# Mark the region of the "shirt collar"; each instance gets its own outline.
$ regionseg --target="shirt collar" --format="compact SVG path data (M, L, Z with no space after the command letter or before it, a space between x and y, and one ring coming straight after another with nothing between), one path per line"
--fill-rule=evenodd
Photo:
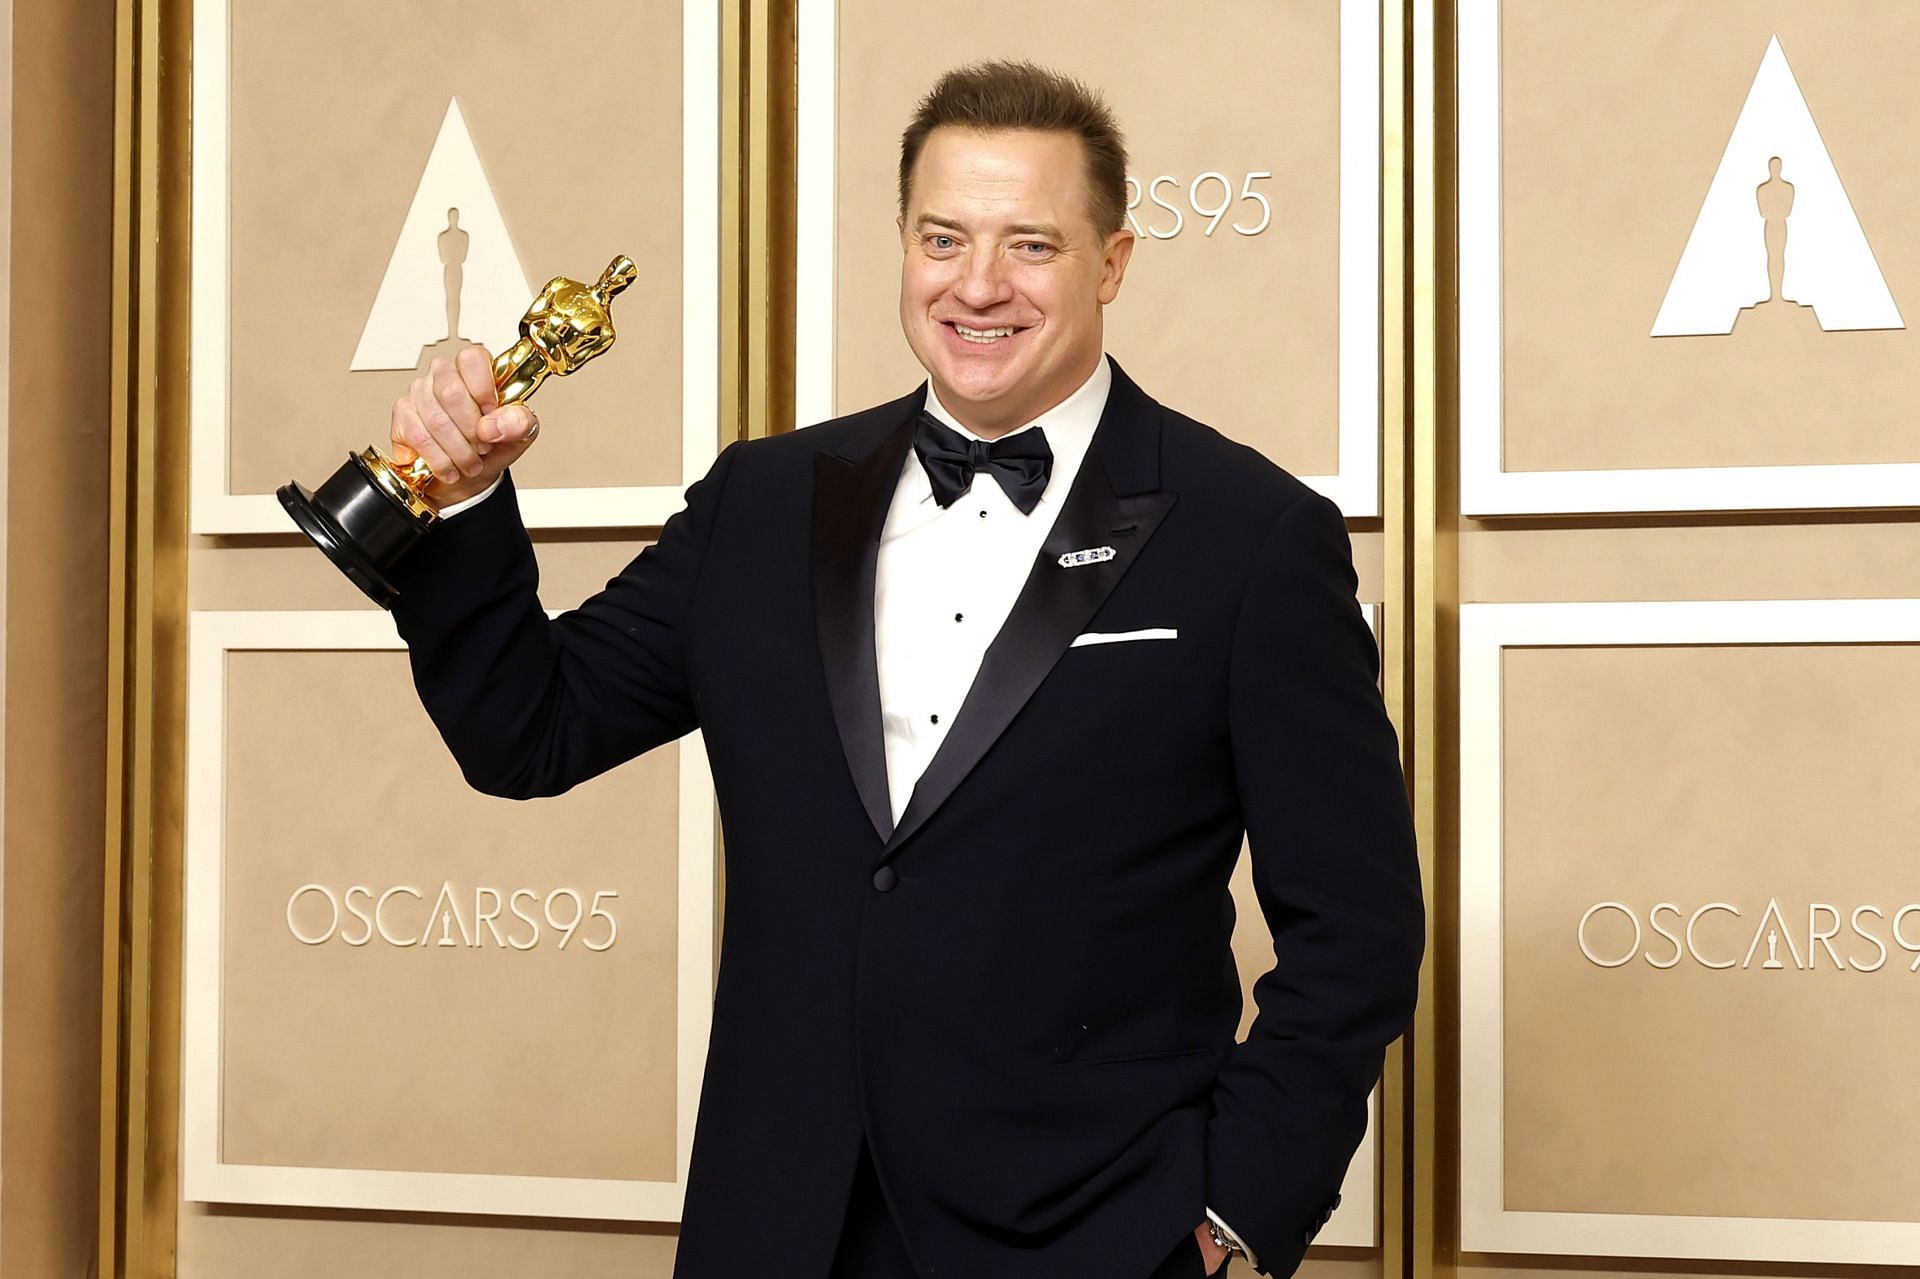
M1042 503L1057 503L1079 469L1104 411L1112 383L1111 363L1103 353L1091 375L1065 400L1003 438L1039 427L1043 428L1055 460ZM940 401L936 390L929 381L924 409L932 416L970 440L982 438L961 424Z

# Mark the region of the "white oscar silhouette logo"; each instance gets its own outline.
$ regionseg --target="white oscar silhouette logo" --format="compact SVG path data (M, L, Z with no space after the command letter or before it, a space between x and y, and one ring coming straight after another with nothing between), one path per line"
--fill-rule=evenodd
M1822 331L1903 329L1904 323L1777 37L1770 41L1654 323L1651 336L1727 335L1744 313L1765 307L1763 314L1805 314L1794 308L1810 308Z
M350 364L352 370L414 370L424 362L424 353L444 344L450 353L464 338L500 352L513 344L527 297L533 295L456 100L449 103Z
M1770 929L1767 934L1767 957L1761 966L1766 970L1784 970L1784 965L1778 956L1779 933Z

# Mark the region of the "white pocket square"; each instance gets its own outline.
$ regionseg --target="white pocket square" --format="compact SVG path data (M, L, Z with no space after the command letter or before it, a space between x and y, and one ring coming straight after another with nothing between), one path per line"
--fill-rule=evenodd
M1169 640L1177 638L1178 632L1176 628L1150 628L1121 632L1084 632L1072 640L1070 647L1142 640Z

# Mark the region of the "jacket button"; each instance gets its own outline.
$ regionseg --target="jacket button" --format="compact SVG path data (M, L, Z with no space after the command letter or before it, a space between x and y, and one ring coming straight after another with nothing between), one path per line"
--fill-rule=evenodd
M883 893L891 891L896 885L898 881L898 874L891 865L884 865L875 872L872 878L873 885L876 890Z

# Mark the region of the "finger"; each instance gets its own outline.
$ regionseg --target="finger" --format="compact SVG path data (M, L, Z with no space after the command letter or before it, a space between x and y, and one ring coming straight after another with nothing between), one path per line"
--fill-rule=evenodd
M524 442L531 443L538 431L538 420L531 409L521 404L513 404L505 407L492 414L489 420L495 424L499 440L503 442Z
M412 400L426 436L437 446L439 461L434 453L416 443L415 447L427 458L437 478L449 484L478 475L482 465L472 443L448 415L426 379L417 379L413 385Z
M498 391L492 372L492 359L484 347L476 344L465 347L455 357L455 369L484 417L498 406Z
M408 425L415 416L409 396L403 395L391 406L389 439L393 460L403 467L411 464L418 455L406 437Z
M409 464L416 458L424 459L432 470L436 478L458 477L458 472L424 424L416 401L411 394L396 403L393 414L393 438L396 448L395 460L403 465Z
M482 412L453 361L435 358L431 363L427 379L431 387L434 398L448 418L471 445L478 442Z

